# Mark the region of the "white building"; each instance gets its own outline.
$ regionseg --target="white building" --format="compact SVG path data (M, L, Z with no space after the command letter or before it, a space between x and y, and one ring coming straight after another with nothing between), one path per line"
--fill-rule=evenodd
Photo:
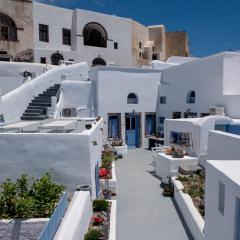
M130 18L126 18L78 9L71 10L57 7L29 0L12 0L10 1L0 0L0 26L2 30L0 34L0 60L32 61L40 63L45 63L57 65L60 60L79 62L86 62L90 65L119 65L125 67L147 65L152 59L164 61L172 55L189 56L188 39L186 32L165 32L165 25L159 25L146 27Z
M175 66L170 67L162 70L161 84L159 86L159 91L158 108L157 112L158 116L158 123L162 124L165 118L201 117L209 114L209 108L218 106L223 107L226 115L232 118L240 118L239 106L240 96L239 72L240 56L240 52L224 52L218 54L198 59Z
M206 166L206 176L205 203L206 209L205 220L206 218L205 227L205 239L208 240L217 239L221 240L230 239L238 240L240 237L240 230L239 226L240 222L240 182L239 171L240 167L239 152L240 136L216 131L212 131L209 136L208 151L208 160Z

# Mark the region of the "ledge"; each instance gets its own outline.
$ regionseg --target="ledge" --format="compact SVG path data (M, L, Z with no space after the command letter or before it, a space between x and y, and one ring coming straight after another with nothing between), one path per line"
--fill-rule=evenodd
M188 194L181 192L184 188L181 182L175 179L177 178L173 177L171 177L174 187L174 198L189 229L192 235L195 240L203 240L204 236L203 233L204 225L205 223L203 218L198 211L193 202L191 198Z

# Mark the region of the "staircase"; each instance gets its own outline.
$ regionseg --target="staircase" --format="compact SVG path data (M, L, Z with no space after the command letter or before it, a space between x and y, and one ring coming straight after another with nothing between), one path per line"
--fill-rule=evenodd
M49 88L41 94L34 98L27 108L23 114L21 118L21 120L43 120L48 119L47 110L48 107L51 107L51 98L52 96L56 96L60 87L60 84L55 84L55 85Z

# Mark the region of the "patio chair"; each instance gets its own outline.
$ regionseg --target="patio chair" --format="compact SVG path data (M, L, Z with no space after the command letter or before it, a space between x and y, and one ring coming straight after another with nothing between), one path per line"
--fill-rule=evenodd
M161 147L152 147L152 155L153 159L152 164L154 169L154 173L156 172L156 168L155 170L156 164L156 160L158 157L158 153L161 152Z

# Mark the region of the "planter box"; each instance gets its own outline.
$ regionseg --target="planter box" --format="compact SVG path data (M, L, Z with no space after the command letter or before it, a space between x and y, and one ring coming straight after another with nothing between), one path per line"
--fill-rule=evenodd
M128 146L126 145L122 146L116 146L112 147L112 150L117 152L117 154L126 154L128 149Z
M117 201L115 200L109 200L110 203L111 201L111 207L110 222L109 236L109 240L116 240L116 227L117 219L116 221L117 217L116 219L117 215L116 217L117 211Z
M115 162L113 162L112 165L112 177L113 178L109 179L109 188L113 193L117 193L117 184L116 173L115 166ZM102 189L106 188L105 187L105 181L104 179L100 179L100 184Z
M52 239L56 232L67 207L68 202L67 197L68 197L67 193L64 193L51 217L52 218L42 218L20 219L0 220L0 239L22 239L20 240L36 239L43 240L48 239Z
M193 202L191 198L188 194L181 192L185 188L184 187L180 181L176 180L176 178L172 176L172 181L174 185L174 198L189 229L192 235L195 240L203 240L204 238L203 232L204 226L204 220L203 218L198 211Z

